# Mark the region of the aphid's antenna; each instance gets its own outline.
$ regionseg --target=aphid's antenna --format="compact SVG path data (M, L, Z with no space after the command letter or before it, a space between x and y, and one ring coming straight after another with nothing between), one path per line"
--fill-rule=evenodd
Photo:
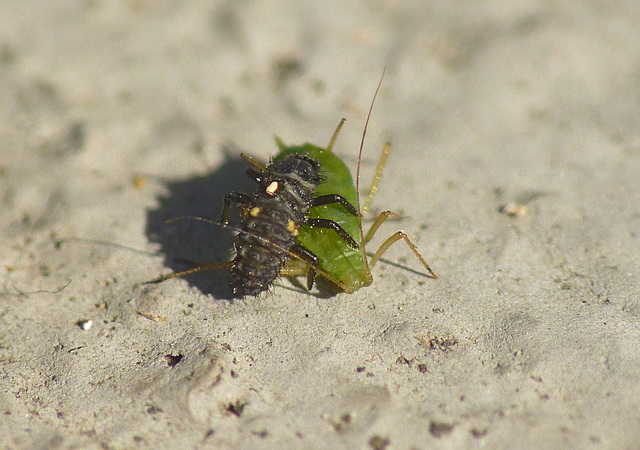
M358 158L356 176L356 197L360 223L362 220L362 212L360 208L360 191L359 186L361 161L363 152L364 142L370 118L372 113L373 107L382 83L386 70L386 65L377 87L373 98L370 107L363 131ZM362 246L362 250L367 271L369 273L369 265L366 256L364 233L361 225L360 227L360 231Z
M157 284L173 278L182 277L194 273L221 268L231 268L231 261L212 264L204 264L187 270L166 275L141 283L142 285L153 284ZM165 223L170 224L182 220L193 220L215 225L219 225L217 222L204 218L196 216L178 216L167 220Z
M70 242L78 242L94 244L117 248L122 249L136 253L147 255L155 256L159 253L156 252L146 251L138 249L128 246L116 243L101 240L85 238L73 237L68 237L59 239L55 242L56 248L61 248L63 244Z
M219 225L218 223L212 220L196 216L178 216L167 220L167 221L164 223L169 224L182 220L192 220L204 222L210 224Z

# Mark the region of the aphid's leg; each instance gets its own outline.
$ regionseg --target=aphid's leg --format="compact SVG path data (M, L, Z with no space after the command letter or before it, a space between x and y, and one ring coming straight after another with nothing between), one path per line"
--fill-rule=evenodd
M261 172L265 172L265 168L262 164L258 162L253 158L241 152L240 156L251 164L255 167Z
M281 276L298 276L307 274L309 269L310 263L302 256L293 252L291 249L283 247L271 241L267 238L230 226L227 227L230 228L241 233L252 236L257 242L266 247L270 247L286 253L291 257L286 266L281 271ZM328 280L337 286L341 290L347 293L351 293L354 291L343 282L337 279L329 273L317 266L314 267L315 272ZM299 263L304 266L304 269L292 269L294 263ZM233 261L226 263L221 263L220 267L227 267L223 264L228 264L231 269Z
M401 231L398 231L390 237L382 244L369 261L369 266L372 267L386 251L389 247L399 240L403 239L422 264L435 280L438 278L418 251L416 246L411 241L405 233ZM369 229L364 239L365 245L371 239L381 224L393 214L389 211L383 211Z
M203 265L190 269L180 272L174 273L164 276L142 283L143 284L156 284L167 280L172 278L181 277L195 273L208 270L215 269L231 269L233 261L227 261L227 262L212 264L207 264Z
M335 203L339 203L350 213L355 216L357 216L358 212L356 208L349 202L343 197L337 194L330 194L328 195L320 196L313 199L312 206L318 206L330 204Z
M391 146L390 142L387 142L384 147L381 155L379 159L375 174L371 188L362 208L362 216L369 208L377 191L378 186L381 179L385 164L391 150Z
M307 276L307 281L309 284L309 279L310 263L304 260L302 256L295 254L291 252L292 258L287 262L286 266L282 268L279 275L286 277L297 277L305 275ZM318 267L314 267L315 274L321 276L335 285L341 291L348 293L353 293L354 291L341 281L337 279L330 274ZM308 284L308 285L310 290L313 286Z
M327 151L331 152L333 146L342 127L346 120L345 118L342 118L339 124L334 132L332 136L329 144L327 147Z
M306 276L308 279L309 271L309 267L308 263L302 261L295 258L291 258L281 270L279 274L280 277L297 278L301 276Z
M319 218L310 218L305 221L308 226L318 228L332 229L351 247L355 249L359 248L359 246L355 240L337 223L331 220Z
M372 238L377 231L381 224L390 217L393 213L390 211L383 211L378 217L371 226L368 231L364 239L365 246Z
M308 267L307 276L307 289L310 290L312 289L316 274L316 271L319 266L319 260L317 256L312 252L305 247L299 244L294 244L291 250L296 255L300 257L303 261L307 263Z
M224 227L228 225L229 221L229 217L230 211L231 201L235 201L237 203L241 205L250 203L251 199L249 195L242 193L235 192L231 192L226 194L223 201L223 205L221 217L220 222L219 220L220 225Z

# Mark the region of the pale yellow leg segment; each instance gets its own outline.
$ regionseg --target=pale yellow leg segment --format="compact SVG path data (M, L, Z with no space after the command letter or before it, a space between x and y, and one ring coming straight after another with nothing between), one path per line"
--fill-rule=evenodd
M209 264L203 265L187 270L180 272L175 273L164 276L142 283L144 284L154 284L162 282L172 278L181 277L195 273L215 269L230 269L232 266L232 261L222 262L224 263Z
M381 179L382 175L386 162L391 150L391 146L390 142L387 142L384 147L381 155L379 159L375 174L372 185L370 189L369 193L362 209L361 213L363 216L369 208L377 191L379 183Z
M371 268L376 262L384 253L389 247L400 239L404 239L407 244L416 256L431 275L435 279L439 278L432 270L427 263L420 254L417 249L417 248L411 241L405 233L401 231L397 231L397 232L386 240L380 247L373 256L370 261Z
M265 168L263 165L253 158L241 152L240 156L251 164L255 167L261 172L265 172Z
M311 268L315 272L315 276L320 275L336 285L341 290L348 293L352 293L353 291L341 281L337 279L327 272L318 267L313 267L307 262L301 259L298 255L292 254L295 259L289 260L281 270L279 276L292 277L305 276L309 277L311 273ZM307 277L307 284L308 286L311 280Z
M284 267L280 272L279 276L292 277L305 276L309 273L309 268L305 265L301 266L303 267Z
M312 288L315 277L316 272L312 270L310 265L307 264L301 260L295 260L291 261L288 261L285 267L280 270L279 276L292 277L307 276L307 289L309 290Z
M387 239L378 249L369 261L369 266L372 267L387 250L392 245L401 239L403 239L422 264L435 280L438 278L418 251L417 247L411 241L405 233L401 231L398 231ZM389 211L383 211L372 225L368 231L364 241L365 245L373 236L382 223L392 215L393 213Z
M372 238L377 231L381 224L390 217L393 213L390 211L383 211L378 217L371 226L368 231L364 239L365 246Z
M333 134L327 148L327 151L331 152L333 146L342 127L346 120L345 118L342 118L339 124Z

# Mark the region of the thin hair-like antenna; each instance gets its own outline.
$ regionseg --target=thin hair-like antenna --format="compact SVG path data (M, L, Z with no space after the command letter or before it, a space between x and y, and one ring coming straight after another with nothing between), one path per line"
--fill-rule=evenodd
M220 226L254 238L259 241L262 246L274 248L288 254L292 258L296 259L314 270L318 274L325 278L343 291L349 293L353 292L346 284L323 269L319 267L313 266L301 256L273 242L266 238L230 225L223 225L212 220L196 216L177 216L166 221L166 223L171 223L183 220L192 220ZM207 270L225 268L230 270L233 260L211 264L205 264L183 271L166 275L141 283L142 285L153 284L157 284L172 278L180 277Z
M364 261L368 273L369 270L369 266L366 255L364 236L362 225L362 212L360 208L360 191L359 186L361 162L363 152L364 142L370 118L372 113L373 107L382 83L386 70L386 65L377 87L372 100L364 127L359 151L356 175L356 195L359 219L360 223L360 230L362 250L364 257Z

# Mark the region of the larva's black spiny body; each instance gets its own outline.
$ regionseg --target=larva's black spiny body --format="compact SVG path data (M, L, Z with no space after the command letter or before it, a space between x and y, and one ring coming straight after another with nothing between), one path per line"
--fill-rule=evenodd
M228 194L240 204L241 230L234 242L236 253L231 269L234 280L234 295L238 297L255 296L270 288L289 258L293 247L297 245L297 238L300 226L305 222L314 200L314 193L321 180L319 172L320 164L316 161L303 155L294 155L275 161L268 165L263 172L251 171L260 187L251 197L245 194Z

